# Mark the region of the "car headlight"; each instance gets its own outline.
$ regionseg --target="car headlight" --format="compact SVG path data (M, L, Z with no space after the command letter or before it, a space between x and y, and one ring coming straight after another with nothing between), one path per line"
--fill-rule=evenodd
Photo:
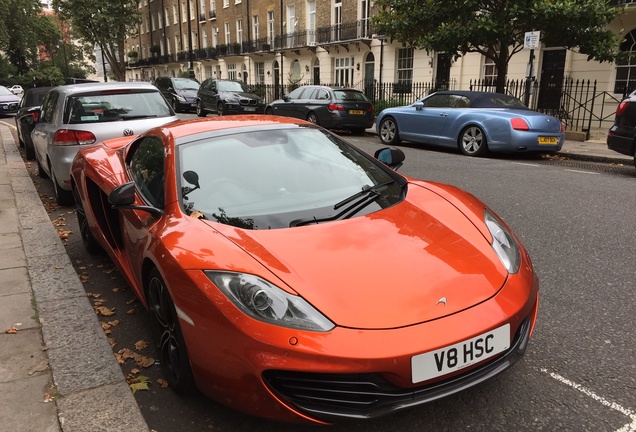
M186 100L186 98L180 95L176 95L176 98L181 102L185 102Z
M520 254L519 247L514 237L496 217L486 208L484 215L484 220L492 236L493 240L491 245L499 258L510 274L514 274L519 270L520 264Z
M250 274L214 271L205 271L207 276L238 308L248 315L258 320L276 325L304 330L319 331L329 331L335 327L333 323L302 298L288 293L259 277Z

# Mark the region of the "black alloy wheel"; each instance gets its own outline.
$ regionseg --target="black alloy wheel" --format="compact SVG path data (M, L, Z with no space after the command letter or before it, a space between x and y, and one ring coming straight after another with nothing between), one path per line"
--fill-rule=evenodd
M80 231L81 238L85 249L89 254L94 255L101 253L103 250L93 235L89 228L85 212L77 188L73 183L72 189L73 197L75 201L76 210L76 214Z
M222 101L219 101L217 105L217 115L219 116L221 116L225 115L224 109L224 105Z
M202 102L199 100L198 102L197 100L196 113L198 117L206 117L207 114L203 106Z
M310 112L307 116L306 120L317 125L319 124L319 122L317 116L315 112Z
M182 394L192 394L196 388L183 336L179 324L176 309L165 284L158 270L154 267L149 274L147 285L147 301L151 316L151 323L153 336L163 375L166 380L175 392Z
M49 169L51 173L51 179L53 183L54 190L54 194L56 199L57 204L61 206L67 206L73 204L73 197L72 192L62 189L55 175L53 168L49 165Z

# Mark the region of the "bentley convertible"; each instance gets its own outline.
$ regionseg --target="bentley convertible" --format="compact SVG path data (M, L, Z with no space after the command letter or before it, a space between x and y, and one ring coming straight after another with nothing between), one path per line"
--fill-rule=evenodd
M393 145L399 144L401 140L458 149L467 156L484 156L491 152L538 152L555 153L561 149L564 141L564 127L560 120L555 117L530 110L517 98L499 93L468 91L438 91L409 106L384 109L376 119L376 127L381 141L386 144Z
M212 399L249 414L283 421L329 424L343 420L371 418L448 396L502 373L524 354L537 317L539 283L527 252L506 224L489 208L473 196L453 186L409 178L395 172L406 158L400 149L385 147L371 156L324 129L302 120L270 116L228 116L171 123L148 131L137 137L121 138L82 148L72 164L72 184L82 239L89 252L105 250L149 311L161 370L174 390L184 393L198 388Z

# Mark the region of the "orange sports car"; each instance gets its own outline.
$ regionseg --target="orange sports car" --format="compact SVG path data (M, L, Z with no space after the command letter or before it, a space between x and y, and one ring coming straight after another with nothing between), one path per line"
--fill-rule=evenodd
M214 400L250 414L278 420L327 424L343 420L375 417L450 395L502 373L524 354L537 317L539 282L526 251L503 221L475 197L455 187L405 177L395 172L405 159L402 150L383 147L372 157L322 128L300 120L267 116L236 116L178 122L152 129L140 136L116 139L81 149L72 165L72 184L83 241L89 252L104 248L151 314L157 352L166 379L178 393L198 388Z

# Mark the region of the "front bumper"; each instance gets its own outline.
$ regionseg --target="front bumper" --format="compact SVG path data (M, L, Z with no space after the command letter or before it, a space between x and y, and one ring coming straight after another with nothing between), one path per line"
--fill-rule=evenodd
M226 114L230 115L235 114L264 114L265 110L265 105L261 104L248 105L244 104L234 103L230 103L226 102L224 106L225 108Z
M13 102L11 103L0 103L0 115L9 114L13 114L18 112L18 107L19 103L17 102Z

